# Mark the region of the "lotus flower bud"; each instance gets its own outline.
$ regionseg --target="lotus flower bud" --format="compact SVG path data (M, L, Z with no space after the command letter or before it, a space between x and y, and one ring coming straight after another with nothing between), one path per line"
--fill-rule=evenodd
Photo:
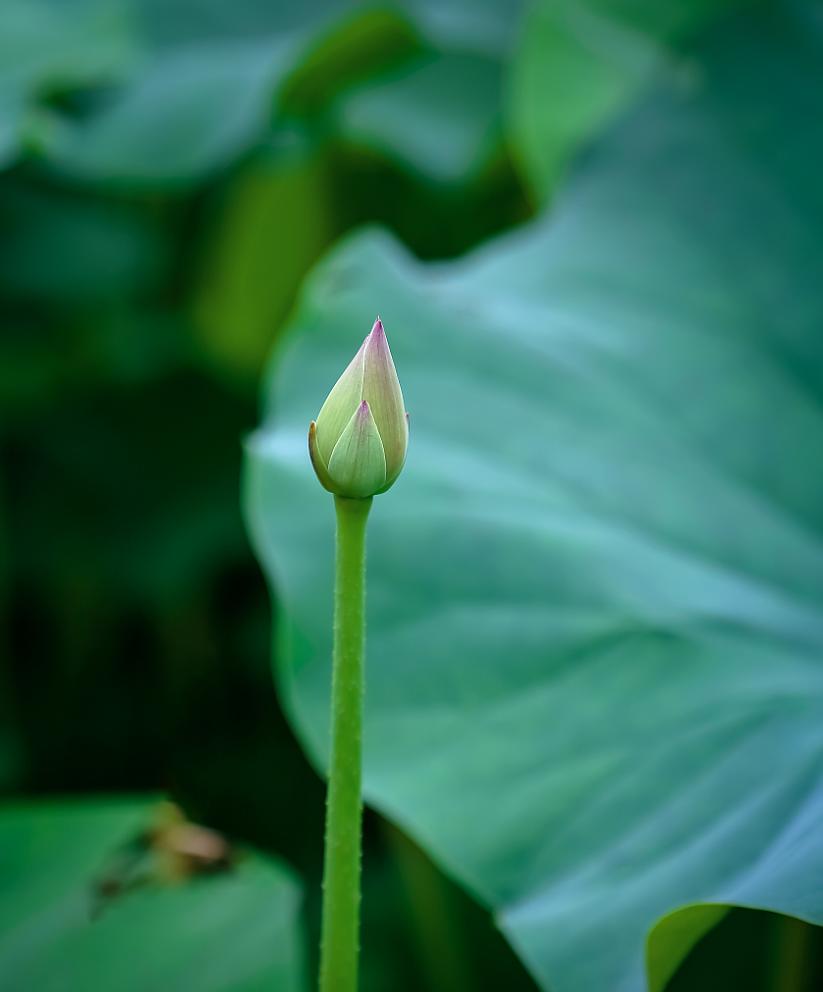
M330 392L309 432L309 450L313 466L320 482L330 493L349 498L367 498L386 491L396 480L404 464L408 442L408 416L405 411L401 389L382 323L378 317L371 331L350 363Z

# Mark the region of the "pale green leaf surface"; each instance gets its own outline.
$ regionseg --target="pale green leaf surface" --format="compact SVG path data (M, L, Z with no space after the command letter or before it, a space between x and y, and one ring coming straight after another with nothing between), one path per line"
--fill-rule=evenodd
M497 57L506 57L516 46L521 14L528 0L418 0L397 0L389 5L407 12L426 37L441 49L454 49Z
M134 56L135 48L128 8L123 0L82 0L69 4L53 0L4 0L2 7L2 30L0 34L0 168L15 162L27 137L27 131L35 125L36 111L43 98L55 92L107 82L120 77Z
M565 0L538 0L531 8L523 26L509 90L508 117L514 146L525 176L541 201L551 195L574 154L635 98L638 92L656 73L666 72L672 77L688 78L692 68L682 43L734 5L743 5L745 0Z
M103 988L108 992L145 992L150 989L197 989L206 992L302 992L304 986L303 955L297 921L299 894L293 878L279 865L248 854L234 870L172 886L149 885L117 896L94 915L93 885L117 862L117 851L137 837L150 821L151 809L146 802L105 800L94 802L20 804L0 808L0 980L4 988L41 992Z
M103 94L91 110L80 116L63 115L44 126L43 149L51 165L75 178L116 187L179 189L210 177L262 143L270 133L282 90L296 74L332 78L303 80L304 86L322 91L346 81L356 65L363 85L355 86L342 117L341 131L353 140L423 172L432 181L453 181L469 177L486 165L500 145L500 61L510 47L521 5L489 0L477 11L464 2L439 5L405 0L359 11L338 0L306 5L251 2L177 10L170 15L133 8L135 56L113 93ZM374 79L374 32L385 34L390 54L401 25L428 55L410 71L402 63L392 81ZM0 153L21 107L15 89L6 115L0 114ZM337 54L328 64L312 61L324 47ZM4 96L0 74L0 111Z
M274 85L292 67L296 47L288 40L200 44L157 55L128 86L121 89L108 106L84 121L67 124L49 153L59 168L81 178L113 184L179 186L226 166L257 140L269 118Z
M476 179L501 152L502 134L500 104L502 65L498 60L484 56L454 52L446 54L429 54L411 63L402 63L382 78L369 78L340 96L335 109L335 130L340 137L356 146L375 150L433 182L447 186Z
M279 85L299 66L313 40L334 29L348 8L339 0L325 0L312 4L273 4L252 0L227 5L196 2L155 9L154 2L133 5L140 55L117 90L100 101L94 111L79 118L65 117L47 150L50 163L74 177L111 186L181 188L210 177L262 142L270 126Z
M266 424L249 442L246 507L253 537L282 607L281 688L296 727L318 764L326 751L331 616L332 506L312 474L305 448L306 425L376 309L386 322L412 423L408 461L395 490L376 501L371 520L365 787L368 799L393 818L488 905L541 984L555 992L638 992L646 986L646 938L658 920L678 908L702 903L750 905L823 922L823 780L823 337L823 198L819 178L823 76L819 23L785 9L729 24L694 54L689 86L670 80L597 147L552 217L448 266L420 266L384 234L363 234L338 251L311 279L272 379ZM655 988L710 921L703 909L650 937Z

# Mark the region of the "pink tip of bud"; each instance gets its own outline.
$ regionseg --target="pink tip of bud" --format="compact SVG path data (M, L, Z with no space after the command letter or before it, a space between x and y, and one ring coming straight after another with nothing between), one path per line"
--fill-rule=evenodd
M378 335L380 334L384 334L384 328L380 316L378 315L372 329L372 334Z

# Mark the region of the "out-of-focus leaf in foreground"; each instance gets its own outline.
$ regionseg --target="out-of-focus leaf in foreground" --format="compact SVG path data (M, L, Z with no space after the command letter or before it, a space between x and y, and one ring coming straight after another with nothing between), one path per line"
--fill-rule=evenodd
M823 337L823 201L820 183L823 65L820 26L803 6L781 6L718 28L693 54L689 79L669 79L594 149L552 216L453 265L420 266L386 235L364 234L340 249L312 278L271 381L268 418L248 447L247 506L252 535L281 604L284 634L278 678L295 726L319 764L326 753L332 518L328 500L313 478L305 450L306 423L378 309L387 326L412 420L409 460L402 482L375 505L371 534L365 787L368 799L400 824L486 903L540 982L558 992L636 992L646 986L646 938L661 916L697 904L652 933L649 955L655 989L719 913L705 906L739 903L822 922L823 708Z
M256 992L268 989L296 992L304 988L303 963L297 921L299 892L293 878L279 865L247 853L236 865L214 874L162 886L152 881L118 892L116 884L126 876L152 812L147 803L102 801L67 804L28 804L0 809L0 970L5 988L43 991L103 988L112 992L143 992L148 989L194 989Z

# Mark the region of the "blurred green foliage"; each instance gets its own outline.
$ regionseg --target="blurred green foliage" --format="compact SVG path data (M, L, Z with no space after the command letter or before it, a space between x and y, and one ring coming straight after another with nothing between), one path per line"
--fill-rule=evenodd
M506 12L425 4L361 10L338 4L39 2L5 4L0 57L0 293L4 326L0 346L0 568L4 645L0 681L0 780L6 793L34 795L166 790L199 821L288 859L305 882L309 952L313 953L322 838L323 786L301 755L279 711L270 676L269 600L243 531L238 504L242 436L256 424L259 374L306 271L342 232L363 222L386 223L426 258L453 254L527 214L528 207L503 145L499 114L503 51L515 28ZM369 819L365 988L451 988L456 973L468 987L531 986L485 915L434 870L422 854L376 819ZM19 894L63 857L56 842L45 845L51 859L35 865L7 846ZM104 863L112 842L98 836L83 873ZM43 811L71 843L71 831L57 806ZM61 964L56 946L44 956L43 975ZM456 84L443 105L441 87Z
M521 27L521 3L510 0L411 0L351 5L339 0L273 3L253 0L5 0L0 35L0 596L3 644L0 672L0 787L27 802L0 812L0 986L38 992L76 947L78 967L155 943L161 903L208 914L208 886L242 886L243 872L185 883L184 891L141 891L118 899L100 938L94 927L38 950L43 978L9 979L6 937L30 898L33 920L49 920L66 893L86 892L133 831L146 830L154 815L144 799L115 808L71 801L87 794L170 793L193 819L289 864L288 906L303 883L302 939L289 909L283 948L314 965L324 789L292 735L273 691L269 653L280 626L245 536L239 505L242 442L258 421L258 383L309 269L342 235L362 225L384 225L421 260L449 259L526 220L553 191L574 152L627 105L661 63L684 76L677 52L724 4L701 3L686 15L675 4L536 3ZM363 991L533 989L535 985L484 911L432 865L424 851L375 814L367 815ZM815 987L814 941L766 915L733 913L688 959L672 988L800 992ZM139 941L120 923L119 911L146 928Z

